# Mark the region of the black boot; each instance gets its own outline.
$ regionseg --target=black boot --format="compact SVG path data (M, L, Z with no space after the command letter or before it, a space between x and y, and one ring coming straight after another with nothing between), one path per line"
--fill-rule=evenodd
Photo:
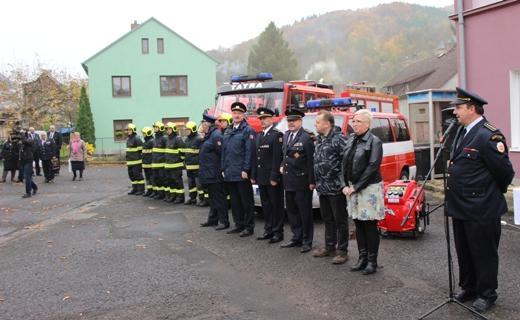
M152 195L153 193L154 192L150 189L146 189L146 191L143 195L144 197L148 197Z
M167 192L166 193L164 199L165 202L170 202L174 201L174 197L171 193Z
M161 200L165 198L165 191L161 190L159 191L158 191L155 197L154 198L154 199L159 200Z
M172 202L175 204L180 204L184 203L184 195L177 195L174 201Z
M136 185L134 183L132 186L132 190L126 194L131 195L132 195L136 193L137 193Z
M189 199L183 204L188 205L193 205L197 203L196 198L191 198Z
M359 249L359 256L358 261L355 265L351 267L350 271L355 272L363 270L366 268L368 261L367 257L367 253L366 249L362 248L363 249Z
M204 199L198 203L197 206L200 207L205 207L209 206L209 204L207 200L205 199Z
M362 272L363 275L367 275L375 273L377 268L377 253L368 253L368 262L365 268Z
M141 184L137 185L137 192L134 194L137 196L139 196L144 194L144 184Z

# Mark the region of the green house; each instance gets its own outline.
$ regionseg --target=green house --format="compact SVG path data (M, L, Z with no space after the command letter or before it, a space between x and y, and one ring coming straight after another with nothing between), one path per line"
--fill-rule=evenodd
M89 96L95 125L97 154L120 154L125 148L125 138L124 128L131 122L137 125L139 132L143 126L151 126L155 121L174 122L181 128L188 120L199 121L203 110L213 105L216 92L216 66L218 62L153 17L141 24L133 23L129 32L81 64L89 77Z

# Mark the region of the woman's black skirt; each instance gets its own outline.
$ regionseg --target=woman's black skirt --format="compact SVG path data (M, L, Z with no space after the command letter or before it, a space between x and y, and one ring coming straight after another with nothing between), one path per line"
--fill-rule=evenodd
M71 166L73 171L76 170L84 170L85 168L85 166L84 161L71 161Z

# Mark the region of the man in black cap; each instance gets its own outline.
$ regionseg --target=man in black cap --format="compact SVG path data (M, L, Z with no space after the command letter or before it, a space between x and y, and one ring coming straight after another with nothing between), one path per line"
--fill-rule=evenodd
M285 112L289 129L284 135L283 148L283 160L280 170L283 175L283 180L285 193L287 213L293 236L291 240L281 245L284 248L302 246L301 253L309 252L312 249L313 233L312 198L315 185L313 165L314 144L308 132L302 128L302 120L304 113L298 109L292 108Z
M265 219L264 234L256 239L261 240L269 240L270 243L276 243L283 240L284 207L283 194L283 187L281 183L281 178L280 167L282 156L283 133L273 127L273 121L274 111L268 108L260 108L256 111L261 122L262 132L257 135L255 153L252 167L251 182L258 185L260 193L263 215Z
M227 203L221 172L221 155L223 143L223 137L221 131L215 124L215 118L207 113L203 113L203 121L201 125L201 130L204 135L199 151L199 181L203 188L208 190L210 207L208 214L207 222L201 223L201 227L205 227L216 226L216 230L221 230L229 228L229 223Z
M473 93L457 87L457 98L452 102L455 107L454 114L461 125L454 140L448 172L448 185L446 194L448 215L452 217L454 237L459 266L459 284L463 290L454 297L461 302L473 300L472 307L479 312L484 312L492 306L497 298L498 248L501 231L500 216L507 212L507 205L504 195L514 176L514 171L508 156L508 150L505 139L501 132L483 117L486 100Z
M250 180L252 154L254 147L254 132L245 119L246 106L240 102L234 102L231 106L233 120L233 124L226 129L224 133L224 144L222 152L222 175L230 193L231 201L231 207L235 228L228 232L230 234L239 233L241 238L253 235L254 231L254 203L252 186Z

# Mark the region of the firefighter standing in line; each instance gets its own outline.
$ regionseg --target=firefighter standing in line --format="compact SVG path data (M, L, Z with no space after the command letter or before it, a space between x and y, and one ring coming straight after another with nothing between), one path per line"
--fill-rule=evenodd
M128 172L128 174L132 184L132 189L128 194L142 195L144 192L144 181L142 173L142 155L143 143L141 139L137 136L137 128L134 124L130 123L127 126L127 132L128 136L126 144L126 161Z
M175 204L184 203L184 188L182 178L182 172L184 167L182 149L184 149L184 143L177 133L177 127L173 122L168 122L166 126L166 131L168 135L165 152L165 165L166 187L166 193L165 202L172 202Z
M198 191L202 191L202 195L204 195L204 192L199 182L198 176L199 172L199 153L200 147L202 143L202 139L198 133L197 123L190 121L186 123L186 127L189 131L189 135L187 137L185 141L185 148L183 149L183 153L185 156L185 166L187 174L188 181L189 199L184 203L187 205L193 205L197 204L197 195ZM204 200L203 198L199 200L202 202Z
M164 199L165 195L165 171L164 167L165 161L165 157L166 137L164 136L164 132L165 128L163 123L159 121L156 121L153 126L155 134L154 142L152 152L152 179L154 195L149 196L155 199Z
M152 153L154 141L153 136L153 129L150 127L143 127L142 131L144 139L142 154L142 166L144 173L145 179L146 191L142 196L149 196L153 194L152 173Z

